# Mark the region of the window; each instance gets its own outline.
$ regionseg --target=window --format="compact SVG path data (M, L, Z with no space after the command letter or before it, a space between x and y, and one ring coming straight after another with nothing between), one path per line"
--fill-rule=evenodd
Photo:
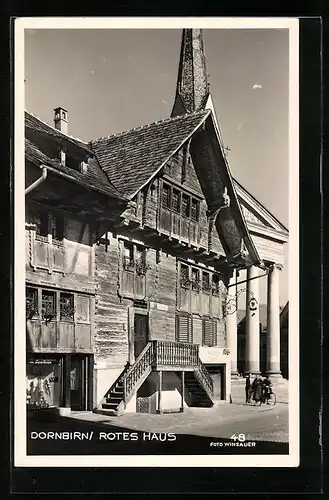
M153 182L150 187L150 195L152 200L155 200L156 198L156 187L155 182Z
M192 342L192 324L190 315L182 313L176 316L176 337L178 342L181 342L188 343Z
M42 213L38 214L35 216L36 234L40 236L44 236L44 237L48 236L48 213L46 212L47 213Z
M132 244L128 242L124 242L124 248L123 253L124 251L123 260L123 266L126 271L133 271L134 269L134 251L133 246Z
M203 270L202 279L202 288L204 292L209 293L210 291L210 276L208 272L204 272Z
M142 275L140 274L145 274L146 270L147 270L146 261L145 249L144 248L137 245L136 244L134 254L135 266L137 274Z
M162 193L162 207L166 208L170 208L170 186L166 184L163 184Z
M178 213L180 212L180 192L178 191L179 190L173 189L172 200L172 210L173 210Z
M75 310L74 305L74 295L71 293L60 293L60 320L63 321L73 321L74 319L74 314Z
M51 221L51 230L52 238L56 240L60 241L63 239L64 235L64 221L63 217L59 216L52 216Z
M199 203L196 199L192 198L191 201L191 218L192 220L197 222L199 218Z
M199 292L200 290L200 272L198 269L192 268L192 290L196 292Z
M56 318L56 293L52 291L42 290L42 319L46 320L46 323Z
M125 271L136 272L138 275L145 274L148 268L146 264L146 252L144 247L134 244L130 242L124 242L123 267Z
M181 264L180 269L180 283L182 288L189 288L190 283L189 280L189 268L187 265Z
M189 200L190 202L190 198L188 195L184 194L182 196L182 203L181 212L183 216L188 217L189 217L189 209L190 205Z
M213 274L212 281L212 291L213 295L214 295L218 296L220 293L220 279L219 275L215 274Z
M217 324L216 320L213 319L208 317L204 317L206 318L203 318L203 345L211 347L217 345Z
M27 289L26 287L26 317L27 319L31 319L34 317L38 316L38 291L37 289L28 287Z

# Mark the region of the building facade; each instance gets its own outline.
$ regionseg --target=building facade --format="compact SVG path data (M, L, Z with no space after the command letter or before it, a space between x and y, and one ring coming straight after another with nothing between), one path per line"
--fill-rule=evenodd
M181 411L187 406L212 406L218 402L230 402L231 376L236 373L237 345L236 298L232 292L238 270L248 270L246 346L247 372L259 372L259 329L257 285L257 272L269 275L269 315L268 372L280 377L280 330L277 337L278 266L282 261L282 245L287 239L286 230L232 178L225 154L207 80L202 30L183 30L176 96L171 117L136 129L85 143L68 135L67 111L56 107L53 128L26 112L26 300L27 334L27 402L30 408L55 407L64 412L70 409L89 410L118 414L124 410L146 412Z

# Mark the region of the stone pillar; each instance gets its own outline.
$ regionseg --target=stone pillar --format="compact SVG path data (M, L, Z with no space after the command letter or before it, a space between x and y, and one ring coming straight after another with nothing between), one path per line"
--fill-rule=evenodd
M267 334L266 355L267 373L271 378L280 379L282 378L280 367L280 317L279 294L279 272L282 267L275 264L271 268L268 277L267 302Z
M238 377L237 364L237 308L238 306L236 302L236 272L234 269L232 278L230 279L227 298L226 317L226 325L227 347L230 351L231 357L231 376L233 379Z
M254 375L260 372L259 368L260 348L260 336L259 313L259 269L253 266L247 269L246 311L246 334L245 357L245 372Z

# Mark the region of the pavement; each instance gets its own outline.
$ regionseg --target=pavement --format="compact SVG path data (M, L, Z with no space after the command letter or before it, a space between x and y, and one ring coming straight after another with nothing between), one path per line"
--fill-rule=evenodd
M28 421L28 433L35 432L94 432L91 441L72 441L33 439L28 439L28 454L100 454L173 454L177 453L196 454L219 453L237 453L237 448L222 447L227 442L232 442L232 436L243 435L243 440L258 444L253 448L239 448L239 453L270 453L281 454L288 453L289 436L288 431L288 387L273 388L277 396L276 406L245 404L244 385L240 383L232 386L232 403L223 403L211 408L187 408L181 413L169 413L159 415L139 413L125 413L119 417L86 412L71 412L70 416L57 418L52 421L46 422L32 420ZM176 435L174 442L170 442L169 433ZM101 434L110 438L100 439Z

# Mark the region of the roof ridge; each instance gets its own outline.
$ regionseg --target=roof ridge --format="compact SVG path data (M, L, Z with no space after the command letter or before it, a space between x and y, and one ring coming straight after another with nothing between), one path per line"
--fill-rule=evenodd
M73 139L82 143L86 146L90 145L89 144L89 143L77 137L67 134L51 125L45 121L41 119L37 116L31 112L25 109L25 112L30 115L32 116L42 123L48 127L61 134L68 138Z
M193 116L200 114L200 115L208 113L211 113L211 110L205 109L203 110L195 111L191 113L185 113L185 114L173 117L163 118L163 119L148 123L141 126L126 130L113 134L106 136L99 137L90 141L89 144L92 144L96 142L101 140L108 139L116 137L119 137L132 132L142 130L147 128L153 125L166 122L170 122L175 121L184 117Z

